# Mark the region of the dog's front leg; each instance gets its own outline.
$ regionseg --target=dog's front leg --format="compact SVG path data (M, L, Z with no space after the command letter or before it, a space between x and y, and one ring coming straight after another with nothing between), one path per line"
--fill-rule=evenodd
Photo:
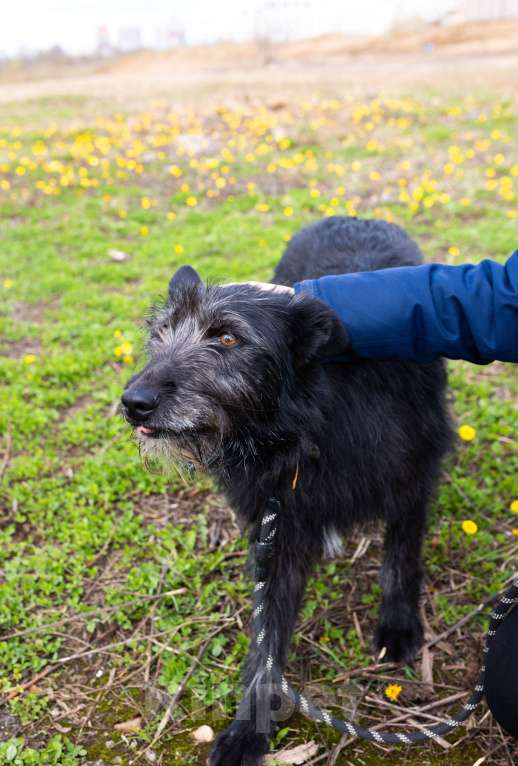
M274 682L270 670L273 665L283 670L287 657L290 641L309 570L309 556L296 545L283 546L278 536L274 556L270 564L270 573L261 590L264 595L260 614L262 631L256 631L245 663L244 680L245 693L234 722L218 737L210 758L210 766L258 766L269 749L269 738L274 733L275 723L290 713L279 707L281 703L280 691Z

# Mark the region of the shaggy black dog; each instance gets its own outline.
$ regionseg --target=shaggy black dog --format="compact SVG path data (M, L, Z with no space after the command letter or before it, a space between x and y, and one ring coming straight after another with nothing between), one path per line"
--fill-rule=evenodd
M386 648L387 660L411 662L423 641L418 606L422 576L421 547L427 508L438 481L441 459L450 445L451 434L445 401L446 374L442 362L425 365L388 361L338 360L348 346L346 332L331 310L308 295L265 291L251 285L205 286L192 268L183 266L171 279L167 303L154 310L150 320L149 363L128 385L122 399L127 419L135 428L142 452L200 465L212 474L253 541L268 498L275 496L280 502L272 574L264 593L264 621L267 639L249 650L244 675L245 698L250 715L237 719L217 740L210 759L211 766L256 766L267 751L271 727L259 726L257 721L271 718L264 663L269 655L283 668L307 577L321 557L339 555L342 543L354 524L382 518L386 527L384 560L381 572L382 600L374 645ZM418 247L400 228L380 221L333 217L302 230L291 240L276 270L274 282L289 285L303 278L421 263Z

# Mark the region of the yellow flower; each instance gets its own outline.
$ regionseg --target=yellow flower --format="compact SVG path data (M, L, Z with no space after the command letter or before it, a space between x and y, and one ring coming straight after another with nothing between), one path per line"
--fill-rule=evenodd
M3 287L6 289L10 289L13 285L14 283L12 279L8 278L5 278L3 282Z
M149 227L145 226L141 226L139 232L141 236L147 236L149 235L150 231Z
M460 255L460 249L456 246L451 246L448 248L448 252L450 255L455 257Z
M132 344L128 341L124 341L114 349L114 353L116 357L129 357L133 350Z
M121 330L115 330L114 335L115 338L119 339L123 337L123 334Z
M292 207L288 206L284 208L283 212L286 217L290 217L292 216L294 211Z
M461 425L458 430L458 434L461 439L465 441L471 441L475 439L476 433L476 429L469 425Z
M177 216L176 212L172 211L169 211L167 214L167 219L170 220L175 220Z
M255 209L259 212L266 212L270 209L268 204L263 203L258 203L257 205L256 203Z
M196 197L192 195L189 195L186 200L186 204L190 207L195 207L198 203L198 201Z
M385 689L385 696L389 699L393 701L397 701L402 691L402 687L398 684L389 684Z
M184 246L180 244L176 244L174 247L175 253L178 254L182 254L184 251Z
M473 535L477 533L478 529L478 527L476 523L471 520L466 520L462 522L462 528L465 534L469 535Z
M513 528L511 531L514 536L518 537L518 528Z
M127 212L125 209L121 208L119 208L117 212L117 215L123 220L127 218Z
M518 513L518 499L511 501L510 508L511 512L516 513Z
M134 359L132 355L128 354L123 357L123 362L126 364L132 364L134 361Z
M28 354L23 357L24 364L30 365L33 364L36 360L36 355L32 354Z

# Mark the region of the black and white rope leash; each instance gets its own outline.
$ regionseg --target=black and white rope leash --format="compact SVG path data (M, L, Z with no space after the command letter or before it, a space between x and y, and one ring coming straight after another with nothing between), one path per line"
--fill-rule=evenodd
M289 698L296 709L312 720L323 723L351 736L386 744L411 744L429 741L447 734L459 726L470 716L484 696L485 668L485 658L473 693L469 699L456 714L449 717L443 722L430 726L422 726L420 730L408 732L379 731L365 728L352 723L335 718L329 712L314 705L303 695L291 687L270 654L266 659L266 669L273 683L278 684L284 695ZM269 569L269 561L272 557L276 526L276 521L280 507L279 501L270 497L263 517L255 550L256 556L255 583L253 605L253 639L259 648L266 638L266 628L264 624L264 607L263 594L268 583ZM518 577L502 594L491 615L490 627L486 635L484 650L484 658L489 650L490 643L498 628L510 610L518 601Z

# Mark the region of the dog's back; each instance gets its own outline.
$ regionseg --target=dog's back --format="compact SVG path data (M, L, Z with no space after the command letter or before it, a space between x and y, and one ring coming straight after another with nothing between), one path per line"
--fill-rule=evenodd
M379 220L334 216L322 220L301 230L289 242L283 256L277 266L273 282L290 285L298 281L317 278L325 275L340 274L362 271L368 271L398 266L417 265L422 262L422 256L416 244L403 229L396 225Z

